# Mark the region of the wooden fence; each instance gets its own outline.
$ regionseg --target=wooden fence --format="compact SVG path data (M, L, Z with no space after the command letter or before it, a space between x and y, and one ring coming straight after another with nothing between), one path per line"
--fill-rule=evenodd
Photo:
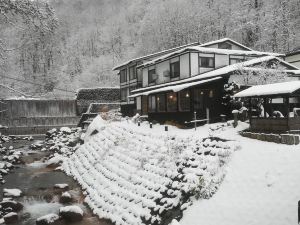
M76 126L79 120L79 116L77 114L77 109L76 100L29 100L26 99L22 100L0 100L0 124L10 128L1 132L7 134L36 134L43 133L47 130L55 127L70 126Z

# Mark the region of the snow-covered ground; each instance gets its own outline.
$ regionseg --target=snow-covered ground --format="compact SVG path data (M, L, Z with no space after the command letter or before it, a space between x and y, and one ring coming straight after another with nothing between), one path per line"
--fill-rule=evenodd
M297 224L297 206L300 199L300 146L291 146L266 142L245 138L238 135L234 132L230 131L219 135L226 137L230 137L239 142L241 146L241 150L234 153L228 167L228 171L224 180L216 194L208 200L202 199L197 201L184 212L184 216L180 222L181 225L193 225L197 224L214 225L279 225L288 225Z
M202 127L197 130L183 130L170 126L168 132L164 132L164 126L156 125L151 130L148 123L142 123L140 127L130 121L114 122L107 122L97 117L89 127L84 138L84 144L77 149L73 154L65 158L61 167L67 174L74 177L83 188L87 203L99 217L109 219L118 224L126 225L155 224L167 221L175 210L184 209L191 204L188 196L197 196L201 198L210 198L217 190L224 177L227 163L232 153L239 147L235 141L227 141L210 137L203 140L201 138L209 136L209 126ZM223 130L234 129L226 124L214 125L214 129Z

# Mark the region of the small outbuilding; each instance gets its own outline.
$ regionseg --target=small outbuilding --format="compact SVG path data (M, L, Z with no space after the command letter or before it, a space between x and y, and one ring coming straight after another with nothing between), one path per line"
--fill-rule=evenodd
M249 114L250 124L250 128L252 131L267 132L275 132L273 133L283 132L287 131L300 132L300 81L290 81L292 82L275 83L273 84L259 85L251 87L234 95L235 98L248 98L250 102ZM260 112L255 111L253 108L253 102L257 102L261 103Z

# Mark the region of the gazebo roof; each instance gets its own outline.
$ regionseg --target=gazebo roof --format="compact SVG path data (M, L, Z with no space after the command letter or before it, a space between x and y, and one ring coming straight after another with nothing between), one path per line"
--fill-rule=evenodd
M278 83L270 84L253 86L249 88L234 95L234 97L260 97L275 96L286 95L290 95L294 93L299 90L300 90L300 81L291 81L289 82Z

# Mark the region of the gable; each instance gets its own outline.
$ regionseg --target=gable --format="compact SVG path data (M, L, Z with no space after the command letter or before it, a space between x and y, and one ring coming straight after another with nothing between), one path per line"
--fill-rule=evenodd
M206 43L205 43L199 46L203 47L214 48L225 49L238 50L249 51L253 51L252 49L237 42L228 38L223 38L225 39L222 39Z

